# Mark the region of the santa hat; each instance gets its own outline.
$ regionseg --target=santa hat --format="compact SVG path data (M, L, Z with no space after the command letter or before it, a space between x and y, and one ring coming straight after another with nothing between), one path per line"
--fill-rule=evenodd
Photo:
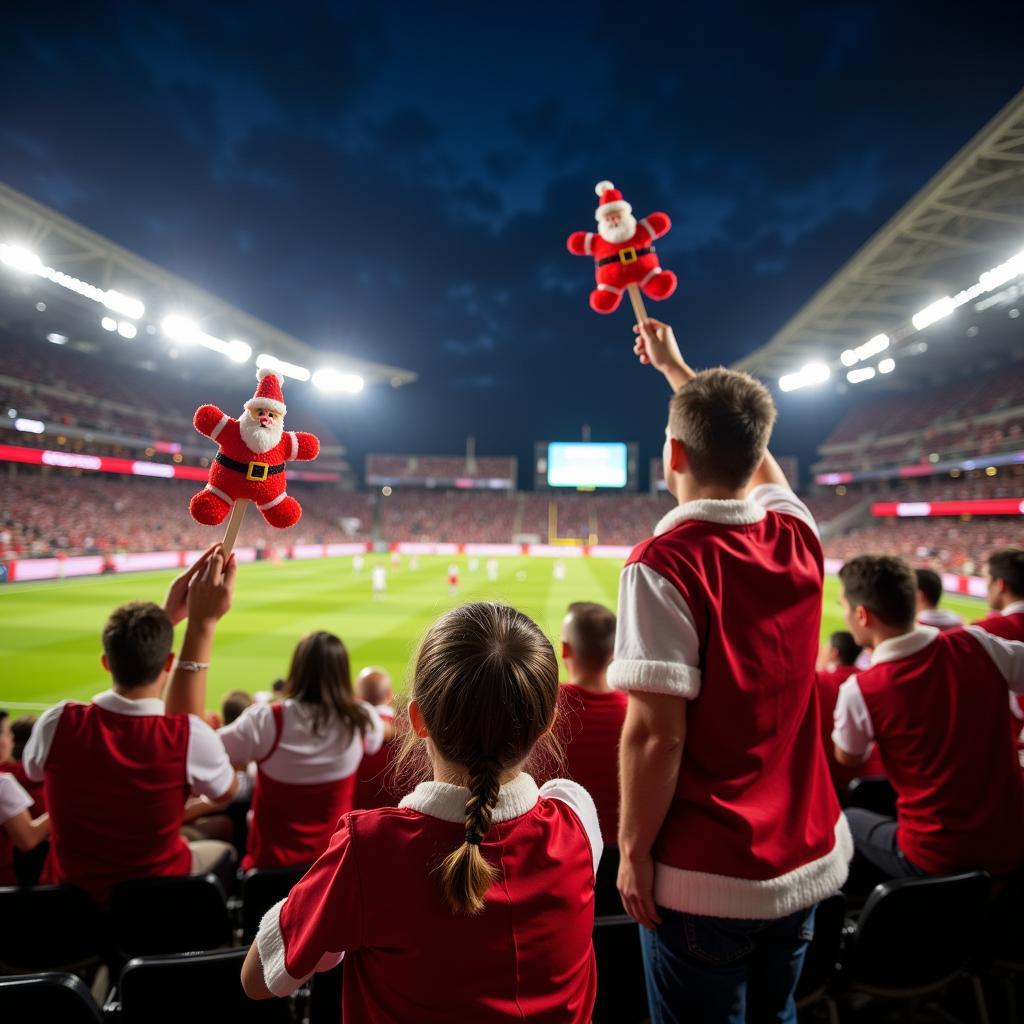
M284 416L286 412L286 406L283 399L283 378L280 374L269 368L260 368L257 373L259 383L253 397L243 405L248 410L260 407L270 409Z
M611 181L604 180L595 185L595 192L600 201L595 214L595 219L599 221L606 214L617 210L627 214L631 213L632 206L623 199L621 191L615 188Z

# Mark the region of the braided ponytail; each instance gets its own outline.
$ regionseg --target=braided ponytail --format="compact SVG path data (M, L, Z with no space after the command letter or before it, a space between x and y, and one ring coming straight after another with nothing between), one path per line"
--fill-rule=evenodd
M440 868L442 887L446 899L454 911L469 914L477 914L484 909L484 896L497 877L497 871L486 859L480 849L480 844L490 830L493 810L499 796L501 767L496 761L483 761L471 770L468 780L469 796L467 800L465 816L466 840L446 858Z

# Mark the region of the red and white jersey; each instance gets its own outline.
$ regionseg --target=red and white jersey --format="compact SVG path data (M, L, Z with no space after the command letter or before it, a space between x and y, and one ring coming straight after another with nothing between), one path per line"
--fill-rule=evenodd
M615 653L607 681L618 689L674 695L687 701L687 726L676 791L655 843L655 899L663 907L701 915L750 919L776 919L813 905L839 889L846 879L853 843L830 778L819 731L815 676L822 608L823 553L811 512L787 487L766 485L755 488L746 500L699 500L676 507L659 522L653 538L636 547L621 575Z
M963 626L963 620L959 615L942 608L922 609L918 612L917 619L918 624L937 628L943 631Z
M994 611L987 617L973 623L992 635L1015 641L1024 641L1024 601L1011 604L1001 611ZM1015 740L1019 740L1024 713L1020 700L1016 695L1011 695L1010 706L1016 721L1011 726Z
M448 582L449 586L457 586L459 581L459 567L452 563L448 568Z
M595 802L604 843L617 843L619 800L618 765L618 749L628 701L627 695L620 691L596 692L571 683L565 683L559 688L557 737L563 749L565 774L585 788Z
M24 752L23 763L28 779L43 780L51 823L51 847L44 881L77 885L102 902L114 884L133 878L185 874L192 869L188 845L180 836L185 801L190 793L217 799L230 789L235 773L215 732L196 715L165 715L163 700L150 698L133 700L110 690L97 695L89 705L66 701L44 712L36 724Z
M364 737L354 735L344 721L332 717L319 733L314 731L312 708L290 698L282 702L249 706L235 722L219 730L219 735L234 765L255 761L259 767L252 802L253 816L249 832L247 854L241 866L265 868L309 864L325 850L341 816L353 808L356 772L365 752L377 753L383 741L383 724L377 710L367 703L359 702L370 718L370 728Z
M861 755L876 741L889 778L897 793L898 845L906 857L923 871L936 875L978 869L1004 876L1024 865L1024 787L1015 749L1007 739L1010 714L1006 689L1024 693L1024 644L994 637L978 627L943 632L921 625L909 633L881 642L873 653L872 667L843 683L835 714L834 743L849 754Z
M398 791L393 767L402 741L397 736L385 742L374 752L365 751L357 769L353 805L353 810L363 810L397 805L403 793ZM383 722L393 722L395 715L394 708L389 705L377 705L376 710Z
M501 788L491 827L480 849L500 875L486 895L486 908L476 916L454 914L444 899L436 870L439 861L464 843L466 788L437 782L422 783L396 807L354 812L344 817L326 852L290 893L264 916L256 940L266 984L278 996L287 996L315 971L331 969L345 955L344 1019L369 1024L449 1024L454 1021L493 1024L527 1020L534 1024L583 1024L590 1021L596 993L596 975L592 941L595 874L603 846L594 804L580 785L557 779L538 789L530 775L522 774Z
M32 798L11 773L0 773L0 886L12 886L16 884L13 862L13 843L5 826L7 822L32 806Z
M11 761L0 765L0 773L10 773L34 801L29 813L34 818L46 812L45 788L43 783L28 779L21 761Z
M838 793L842 794L853 779L868 776L881 776L886 774L875 747L865 764L855 767L843 766L836 760L832 738L835 710L841 685L857 671L855 666L838 665L831 669L817 672L816 679L819 704L819 721L823 747L834 784Z

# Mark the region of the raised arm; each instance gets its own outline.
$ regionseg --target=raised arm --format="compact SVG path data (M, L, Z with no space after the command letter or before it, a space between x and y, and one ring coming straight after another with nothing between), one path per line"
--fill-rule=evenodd
M567 246L568 250L571 254L581 256L588 255L592 255L592 245L594 233L590 232L576 231L571 234L567 240Z
M193 424L195 429L201 434L215 440L217 436L231 418L218 407L211 404L206 404L198 408L194 416Z
M663 236L671 229L671 218L665 213L660 211L652 213L641 219L639 223L647 230L653 240Z
M320 441L315 435L305 432L289 432L288 436L291 440L289 460L310 461L316 459L320 451Z
M651 365L663 375L675 393L696 375L683 358L672 328L663 322L650 318L632 327L636 336L633 350L642 364Z

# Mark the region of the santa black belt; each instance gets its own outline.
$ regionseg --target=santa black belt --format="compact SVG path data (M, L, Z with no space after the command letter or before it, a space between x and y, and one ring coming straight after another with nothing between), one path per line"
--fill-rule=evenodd
M259 482L265 480L270 476L285 471L284 463L273 465L256 461L245 463L233 459L219 452L215 457L216 461L227 468L245 474L247 480Z
M637 249L633 247L626 247L619 251L616 255L608 257L595 261L597 267L605 265L617 263L626 264L632 264L640 257L654 253L656 251L654 246Z

